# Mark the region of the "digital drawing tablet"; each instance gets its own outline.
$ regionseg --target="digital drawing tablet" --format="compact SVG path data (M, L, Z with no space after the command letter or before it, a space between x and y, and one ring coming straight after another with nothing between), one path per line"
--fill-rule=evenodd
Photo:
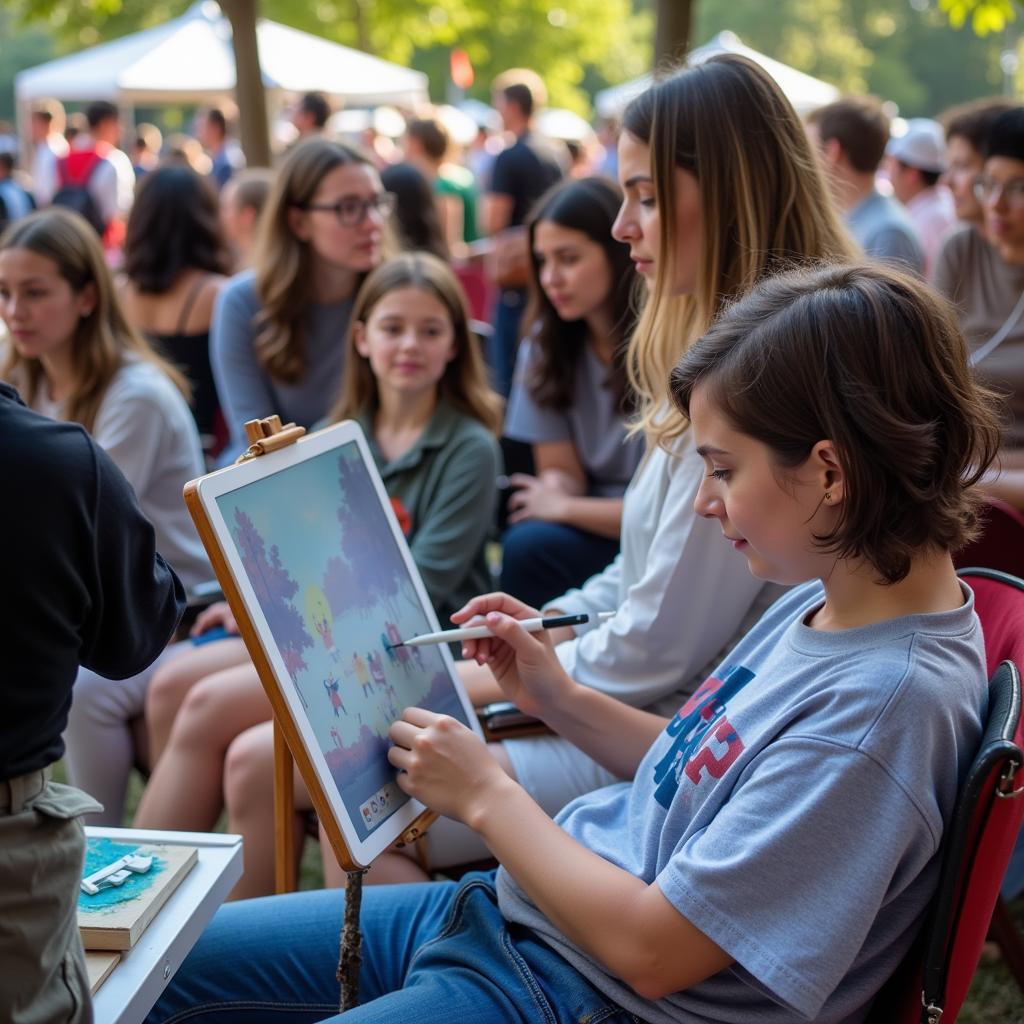
M459 681L447 646L394 647L401 639L440 628L361 430L355 422L345 422L299 439L296 443L202 477L186 485L185 498L272 705L277 720L343 867L364 867L395 842L426 809L399 789L387 757L389 725L406 706L415 705L454 717L481 735L477 718Z

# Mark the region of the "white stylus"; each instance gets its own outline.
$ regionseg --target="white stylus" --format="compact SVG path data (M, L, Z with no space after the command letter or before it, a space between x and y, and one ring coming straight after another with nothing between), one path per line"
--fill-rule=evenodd
M473 639L481 639L495 636L487 625L479 625L425 634L406 639L393 647L420 646L456 642ZM591 621L592 616L587 613L519 620L519 625L528 632L537 632L562 626L581 625ZM596 613L596 620L602 621L612 617L616 612L610 611Z

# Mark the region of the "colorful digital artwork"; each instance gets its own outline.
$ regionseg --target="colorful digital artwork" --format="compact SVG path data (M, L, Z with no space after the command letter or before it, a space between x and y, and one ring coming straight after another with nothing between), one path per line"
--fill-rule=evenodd
M433 630L355 441L216 498L285 667L361 841L409 799L394 782L395 773L386 758L388 727L406 706L416 705L467 721L440 650L432 647L394 647L401 639Z

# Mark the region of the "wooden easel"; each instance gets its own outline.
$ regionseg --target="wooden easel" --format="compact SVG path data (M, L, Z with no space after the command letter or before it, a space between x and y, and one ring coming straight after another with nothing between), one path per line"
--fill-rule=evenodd
M294 772L297 764L339 864L348 874L343 930L337 977L341 985L340 1010L356 1005L361 947L359 915L362 881L366 868L353 860L314 765L292 718L260 635L253 624L198 493L199 481L191 481L184 489L184 499L235 617L242 637L271 704L273 715L274 768L275 888L279 894L295 889L296 865L294 834ZM292 423L283 425L277 415L244 424L249 446L235 462L242 463L288 447L306 434L305 428ZM397 840L400 846L421 838L438 815L424 810Z
M294 761L276 714L273 718L274 771L273 776L275 867L275 891L280 894L294 890L297 869L294 839ZM235 463L241 463L293 444L306 433L305 428L292 423L283 426L279 416L274 415L264 419L247 421L244 426L249 445L248 449L239 456Z

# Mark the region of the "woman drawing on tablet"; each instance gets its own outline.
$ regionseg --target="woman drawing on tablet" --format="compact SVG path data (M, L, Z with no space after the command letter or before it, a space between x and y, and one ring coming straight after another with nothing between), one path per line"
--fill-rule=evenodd
M704 471L693 505L758 577L792 586L670 718L637 709L570 679L545 633L527 634L516 621L538 612L500 593L478 597L454 617L459 623L482 613L496 637L467 643L465 653L487 665L507 697L589 751L620 781L570 802L554 820L498 765L476 735L455 719L410 706L392 726L389 757L403 791L475 829L502 865L452 882L370 887L363 894L360 1005L336 1017L337 945L345 898L332 891L295 893L221 907L148 1019L148 1024L266 1021L386 1024L395 1021L507 1024L577 1021L732 1024L853 1024L864 1020L875 996L911 947L936 886L943 832L981 735L987 700L984 645L971 591L956 578L950 553L976 530L977 483L997 450L1000 429L989 399L966 368L966 345L947 304L919 281L886 268L843 265L767 278L722 314L671 373L671 400L689 420Z
M330 418L359 420L400 521L408 523L407 540L429 596L443 619L473 595L489 588L484 549L493 519L499 459L496 436L500 413L499 401L489 388L480 353L470 334L461 289L448 266L429 254L404 254L370 274L357 299L347 345L345 383ZM194 681L185 695L181 670L155 679L149 706L163 701L162 720L174 718L136 819L138 827L205 829L213 827L226 795L231 828L250 837L245 876L235 891L236 896L266 893L273 888L272 803L267 799L272 759L270 709L254 669L246 657L243 665ZM174 697L181 706L175 718L166 712ZM303 792L298 806L309 801Z

